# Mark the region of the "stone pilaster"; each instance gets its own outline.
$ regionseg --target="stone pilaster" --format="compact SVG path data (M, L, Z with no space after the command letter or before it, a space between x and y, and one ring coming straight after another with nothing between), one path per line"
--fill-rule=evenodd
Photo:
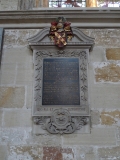
M97 7L97 1L95 0L86 0L86 7Z

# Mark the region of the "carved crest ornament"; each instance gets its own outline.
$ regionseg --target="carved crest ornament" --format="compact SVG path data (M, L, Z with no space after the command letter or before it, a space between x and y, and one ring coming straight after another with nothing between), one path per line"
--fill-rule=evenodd
M75 27L71 27L71 23L67 21L64 17L58 17L55 22L51 22L51 27L45 28L36 35L28 39L29 45L33 51L34 75L34 81L33 92L34 96L33 103L33 110L32 114L33 118L33 134L46 134L48 133L53 134L69 134L73 133L77 134L84 133L90 133L90 115L89 110L88 87L88 57L89 53L92 49L94 44L94 39L85 35L82 31Z
M55 45L57 45L59 47L64 47L67 43L67 41L72 39L73 34L70 24L71 26L71 23L66 21L67 20L63 17L59 17L55 20L57 21L51 22L50 33L49 31L49 36L53 41L54 39Z

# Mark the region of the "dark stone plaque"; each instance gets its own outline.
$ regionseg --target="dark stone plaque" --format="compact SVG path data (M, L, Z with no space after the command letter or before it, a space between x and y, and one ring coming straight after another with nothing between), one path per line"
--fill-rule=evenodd
M43 78L42 97L42 105L80 105L80 101L79 78L79 58L46 58L44 59L43 60Z

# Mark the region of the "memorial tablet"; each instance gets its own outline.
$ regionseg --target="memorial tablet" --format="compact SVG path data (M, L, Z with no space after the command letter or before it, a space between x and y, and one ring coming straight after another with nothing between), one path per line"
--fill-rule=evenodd
M44 59L43 60L43 79L42 98L42 105L80 105L80 92L79 87L79 58L46 58Z
M84 133L90 133L90 114L88 92L88 65L89 51L91 51L94 45L94 39L86 35L76 27L71 27L71 23L67 21L65 17L58 17L55 21L51 22L51 27L47 27L42 30L36 35L30 38L29 39L29 44L33 52L34 73L33 98L33 107L32 111L33 123L33 134L39 135L44 134L70 134L74 132L75 134Z

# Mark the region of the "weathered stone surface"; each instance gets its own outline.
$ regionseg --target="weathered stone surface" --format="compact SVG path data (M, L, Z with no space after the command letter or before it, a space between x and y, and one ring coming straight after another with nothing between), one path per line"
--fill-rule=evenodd
M62 155L62 153L61 148L53 147L44 147L43 150L43 160L49 159L48 160L52 159L56 160L60 159L58 160L63 160Z
M7 160L7 155L8 157L7 152L8 154L8 149L6 145L0 145L0 160Z
M51 147L57 147L55 146L59 147L57 146L61 147L62 145L62 139L61 135L57 135L49 134L51 135L47 134L41 135L35 135L33 134L29 137L28 142L28 143L32 145L32 144L37 145L45 146L49 147L53 146Z
M81 147L75 147L75 154L76 152L75 156L75 160L96 160L94 151L92 147L89 147L85 146L87 147L83 146Z
M20 109L16 110L12 109L13 110L4 111L4 127L31 127L32 123L31 116L31 110L23 109L22 110Z
M24 63L19 63L17 67L17 71L16 82L17 85L26 85L31 84L32 87L33 77L33 64L31 63L26 64Z
M41 147L37 146L11 146L10 145L9 150L8 160L42 160L42 154L43 152Z
M102 160L103 158L107 159L107 158L111 160L116 159L114 160L119 160L120 158L120 146L115 146L117 147L113 147L99 148L98 151L99 159Z
M4 32L3 28L0 27L0 65L1 67L2 54L3 42L3 32L4 34L3 30Z
M64 135L63 140L63 144L66 145L115 145L116 143L115 133L115 129L113 128L92 128L91 130L91 134L85 134L73 135L75 134L69 135Z
M73 150L70 148L63 148L62 150L62 154L63 160L74 160L75 158L75 156Z
M19 127L19 128L17 127L15 128L4 128L0 129L0 144L4 144L15 145L24 145L28 143L28 140L31 134L31 132L32 128L25 127L23 128Z
M120 127L118 126L117 125L116 131L116 135L117 145L119 145L120 147Z
M120 42L120 29L111 29L113 30L107 29L88 29L84 30L86 29L82 30L89 36L95 38L95 42L96 46L111 47L109 48L114 47L120 47L119 40ZM39 31L38 29L21 29L23 30L16 29L12 30L14 29L10 30L5 30L5 38L4 42L5 46L4 47L8 45L10 47L22 45L24 46L28 44L27 41L28 38L32 35L33 35Z
M14 63L4 63L3 65L2 63L1 70L1 76L0 77L2 86L3 85L9 85L7 84L12 85L15 83L16 69L16 64Z
M5 30L4 39L4 48L8 47L9 45L9 48L14 47L23 46L27 46L28 44L28 43L27 39L38 32L40 30L36 29L28 29L30 30L26 29L24 29L18 30L20 29L16 29L12 30Z
M33 8L34 0L18 0L18 10L31 10Z
M26 108L32 108L33 102L33 83L28 85L27 84L27 89L26 87L27 93L30 93L26 95Z
M89 61L89 68L90 66L93 67L93 63L96 62L102 62L106 60L105 57L106 59L105 55L104 51L105 53L105 48L104 48L101 46L94 46L92 53L90 53L88 61Z
M119 122L120 116L120 111L118 110L114 110L116 111L110 111L112 112L108 111L110 112L105 111L101 112L101 124L106 125L112 125L118 122Z
M2 60L4 64L5 63L14 63L12 62L17 63L23 63L21 64L26 63L27 64L32 63L33 60L32 57L33 59L32 55L32 51L26 47L19 47L17 48L8 48L10 49L5 48L3 49L4 53L3 52L4 56Z
M74 154L71 148L63 148L63 149L59 147L43 147L43 160L54 160L52 159L57 160L69 160L67 159L72 160L74 159Z
M120 42L119 44L120 40L120 29L115 30L117 29L89 29L89 36L95 38L95 42L96 46L111 47L120 47Z
M33 95L32 94L33 68L32 61L32 51L26 47L28 43L26 39L37 32L37 30L25 30L5 30L4 48L4 52L2 60L2 66L1 85L6 87L1 87L3 92L0 91L0 96L1 94L8 98L2 98L2 105L4 100L4 105L0 106L6 109L0 110L0 127L2 126L4 128L0 128L0 144L7 144L10 146L8 159L7 159L6 155L7 148L3 146L0 150L0 160L40 160L56 160L109 160L120 159L119 151L120 149L119 147L112 147L113 145L120 145L120 131L119 127L120 121L120 111L118 110L120 103L120 97L119 99L120 91L120 70L120 66L118 62L114 63L104 63L106 56L108 60L119 60L119 51L114 49L114 55L112 48L105 54L105 48L114 47L120 47L119 39L120 35L120 29L113 30L101 29L102 30L94 29L83 30L89 36L93 35L96 40L96 46L93 51L89 56L89 63L90 79L89 83L90 95L90 105L92 109L91 115L92 125L96 125L91 129L91 134L83 134L77 135L75 134L59 136L61 135L47 135L47 134L36 136L30 133L32 129L31 124L31 111L30 109L26 110L25 108L21 109L23 106L31 109ZM101 125L112 125L108 127L103 126L99 126L100 122L100 115L99 110L101 111L102 108L101 119ZM94 62L95 75L97 75L96 81L94 81L93 64ZM8 86L14 86L12 85L24 86L26 87L7 87ZM99 148L100 147L106 145L112 148ZM70 148L61 148L65 145L72 147ZM98 153L99 158L96 157L97 149L98 147ZM116 131L114 124L118 123L117 124L117 130ZM9 100L9 95L13 97ZM1 103L1 97L0 99L0 105ZM110 82L112 84L107 84ZM107 111L108 107L110 109ZM102 110L105 108L105 111ZM3 149L6 148L6 151ZM20 109L13 109L18 108Z
M2 125L2 120L3 116L3 112L0 108L0 128Z
M0 87L0 107L5 108L22 108L24 106L25 92L25 88L23 87L14 87L16 88L12 87Z
M103 62L101 63L96 63L94 64L95 70L95 78L96 82L120 82L120 64Z
M120 60L120 48L107 48L106 51L106 56L107 60Z
M97 160L95 154L91 153L92 154L87 153L89 154L86 154L85 158L87 158L84 160ZM80 159L79 158L79 160L80 160Z
M18 4L17 0L0 0L0 11L11 10L17 10L17 2Z
M92 110L91 113L91 121L92 125L96 125L100 124L100 115L99 111L95 110Z
M108 109L113 109L114 106L114 109L118 109L119 108L120 100L119 96L120 94L120 85L118 84L114 85L108 84L103 83L105 84L98 84L100 85L94 84L94 86L91 82L91 85L89 89L90 89L90 97L91 107L95 109L105 109L110 108Z

